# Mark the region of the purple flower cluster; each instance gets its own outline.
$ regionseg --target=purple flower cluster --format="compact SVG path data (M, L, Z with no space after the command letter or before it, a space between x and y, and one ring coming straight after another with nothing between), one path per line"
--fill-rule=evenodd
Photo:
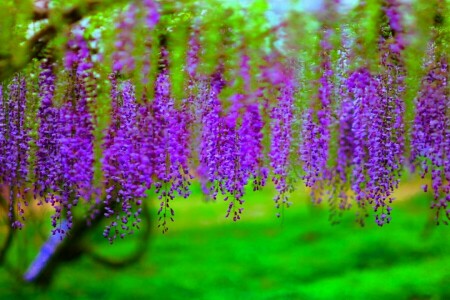
M41 105L38 112L38 117L40 124L38 131L38 137L36 144L38 149L36 155L36 166L35 173L36 177L35 186L35 192L39 197L43 197L49 191L57 189L57 181L60 176L59 145L59 110L54 106L53 101L55 85L55 76L53 70L53 64L49 61L44 61L41 66L41 72L39 78L39 83L40 89L39 94L41 101Z
M27 93L25 78L21 75L16 75L8 87L9 94L6 99L3 95L3 88L0 88L0 154L0 177L3 184L9 187L9 217L12 227L22 229L24 219L24 206L28 205L25 199L25 185L28 175L28 159L29 143L30 139L29 134L29 130L26 125Z
M4 99L3 92L3 85L0 84L0 150L0 177L2 182L6 181L5 180L6 170L6 148L8 144L8 126L7 103Z
M173 222L174 211L170 206L170 201L174 199L177 194L182 197L187 198L190 194L189 188L192 177L189 172L190 148L190 135L189 126L191 121L191 117L186 108L176 109L174 100L170 95L170 85L168 73L162 72L157 79L157 87L154 100L151 106L153 116L152 125L153 138L152 143L153 149L152 153L154 174L156 179L155 186L158 197L161 201L158 213L160 216L160 227L162 227L164 232L168 231L166 218L170 218Z
M352 164L355 147L355 134L353 130L354 114L355 107L353 105L353 99L349 96L345 87L345 83L343 83L343 87L339 88L340 102L340 106L337 113L339 120L338 145L335 169L332 169L332 182L331 182L334 194L333 196L339 199L338 209L342 210L350 207L348 191L351 181L348 175L351 171ZM332 201L336 201L338 199L329 199Z
M244 113L242 117L242 122L237 134L240 138L239 156L240 158L240 167L243 173L243 178L246 183L250 178L253 182L254 190L257 190L265 186L269 170L264 166L263 155L263 135L262 131L264 125L260 109L259 104L256 102L247 105Z
M144 8L145 14L145 18L144 16L146 26L150 29L152 29L159 23L160 17L159 8L159 4L154 0L142 0L142 4Z
M305 185L311 188L313 200L319 204L322 200L323 188L330 179L330 172L327 167L329 153L331 114L332 110L331 105L331 99L333 87L332 80L333 72L331 68L331 60L329 53L331 46L328 41L330 32L326 30L324 39L322 41L322 47L323 51L322 55L321 70L322 74L318 83L318 93L317 100L313 101L313 108L307 109L304 116L302 135L303 140L300 147L300 157L303 163Z
M47 203L51 203L55 208L55 213L52 217L52 223L55 228L60 217L62 208L57 204L59 199L54 193L60 192L60 185L63 174L61 166L61 145L60 141L62 136L60 122L60 109L56 107L53 100L55 91L55 77L53 69L53 64L49 61L44 61L41 66L41 72L39 78L41 105L38 112L38 117L40 122L40 126L38 132L38 138L36 142L37 150L36 154L35 173L36 179L34 189L35 193L35 197L39 197L39 205L43 197Z
M443 59L436 58L432 56L430 61L427 65L429 71L423 79L421 92L416 100L416 113L413 128L412 137L412 160L418 164L422 171L422 179L426 173L431 173L432 188L434 195L434 202L431 207L436 208L436 222L443 221L442 211L444 211L447 219L450 219L450 209L448 209L450 201L450 134L449 103L448 80L449 68L447 62ZM427 185L423 188L427 192Z
M106 187L105 216L114 218L103 234L112 242L119 234L122 238L127 233L132 233L133 226L138 228L140 209L133 213L133 205L140 206L146 196L145 191L153 187L161 202L159 213L163 232L167 232L167 217L173 220L174 212L169 203L178 195L187 198L190 193L189 188L191 176L189 172L190 146L190 134L189 130L190 114L184 109L175 109L174 101L170 96L170 88L169 77L167 73L161 73L157 79L157 87L153 101L140 104L136 102L134 87L130 81L118 82L116 78L112 77L113 118L104 145L104 155L103 166Z
M269 155L270 163L273 175L272 180L278 193L274 199L276 204L276 208L278 208L291 205L288 201L288 194L292 188L288 182L288 178L290 170L290 162L292 138L292 123L294 119L293 111L294 91L294 85L291 79L281 86L277 104L272 109L270 114L271 122L271 141Z
M208 87L204 88L204 94L199 97L199 103L201 119L200 163L198 170L205 194L215 200L219 193L225 195L224 201L230 200L226 217L232 216L234 221L238 221L243 210L245 187L252 180L254 190L260 189L266 182L268 171L263 164L263 157L262 134L263 122L260 110L260 106L257 100L259 95L249 92L248 59L243 55L243 61L240 71L244 84L245 93L236 93L228 99L230 105L228 109L224 109L218 95L225 84L219 71L214 74Z
M405 39L403 29L401 10L402 10L400 0L387 0L383 8L387 18L389 26L392 32L392 36L393 40L389 47L390 51L396 53L400 53L405 47Z
M117 32L117 38L114 45L115 46L115 50L112 57L113 63L113 71L118 72L122 71L125 72L129 72L135 69L135 60L132 54L135 46L133 38L133 31L136 25L138 9L136 5L131 4L124 13L120 15L119 20L116 26Z
M205 99L202 99L201 108L201 145L199 174L203 182L203 189L205 193L215 200L219 192L223 194L230 194L231 198L227 216L233 213L234 220L238 220L242 208L236 209L235 199L242 205L244 201L242 198L244 194L244 187L246 183L243 178L244 174L240 168L240 157L239 153L240 137L236 131L238 112L234 111L227 115L223 115L222 105L218 97L220 90L220 84L213 80ZM239 98L234 100L239 103ZM227 196L224 200L229 200Z
M145 158L140 155L139 150L139 146L136 140L138 133L138 129L136 125L137 119L137 107L133 85L128 81L123 82L123 87L114 86L117 82L113 80L113 118L104 145L103 170L105 179L106 197L104 203L106 212L105 216L109 218L113 216L114 220L105 228L104 235L112 242L119 234L122 238L126 233L120 233L119 224L123 232L132 233L132 227L136 227L140 221L138 217L141 210L135 212L132 211L132 203L141 204L141 200L145 195L145 189L139 169L146 166L142 163ZM130 228L131 219L134 215L135 220Z
M62 136L61 143L62 169L64 173L64 182L74 188L76 198L81 197L88 200L92 194L93 176L94 150L93 122L88 102L90 98L91 81L93 76L93 64L91 60L91 55L86 41L80 32L74 34L73 38L69 41L68 45L71 51L71 64L66 64L66 68L68 72L75 72L74 77L74 89L72 95L61 109ZM66 55L66 63L69 59L67 53Z
M113 64L113 72L122 72L127 73L136 69L136 60L133 56L133 52L136 46L136 42L134 38L134 32L137 31L139 25L143 23L147 30L150 29L154 29L160 20L159 5L155 0L141 0L140 3L133 3L128 6L125 12L120 15L116 26L117 34L115 44L114 43L115 48L112 56ZM140 7L138 4L142 5L143 15L138 14ZM143 16L143 20L139 18Z
M199 35L198 28L194 29L190 36L189 41L187 56L186 69L187 73L190 77L191 82L195 77L197 72L197 71L199 60L200 48Z
M84 29L80 26L72 30L71 38L69 40L67 44L67 48L65 52L64 63L66 70L75 70L76 74L79 79L84 79L88 77L91 73L91 69L93 68L93 64L91 60L91 55L89 47L87 42L83 36Z
M400 100L393 97L387 92L388 85L380 77L373 76L367 69L360 69L350 75L347 82L348 91L353 100L354 107L352 129L354 137L353 170L353 176L352 188L356 195L356 201L363 207L366 202L372 205L375 212L377 212L376 219L378 226L389 222L391 207L386 204L387 200L390 204L393 200L392 193L398 184L402 164L403 144L403 105Z
M89 202L92 193L94 153L93 146L93 129L92 118L88 104L89 95L88 80L92 75L92 69L93 65L90 59L90 52L86 42L80 33L74 33L68 43L68 49L65 56L65 73L67 77L66 102L58 105L54 102L56 81L54 71L54 64L49 60L44 61L41 66L41 71L39 79L41 105L38 112L38 117L40 121L38 132L35 172L36 179L34 188L35 196L54 207L55 213L52 217L52 224L55 228L54 233L64 233L64 229L59 225L63 217L67 219L67 226L70 230L73 222L72 208L82 198Z

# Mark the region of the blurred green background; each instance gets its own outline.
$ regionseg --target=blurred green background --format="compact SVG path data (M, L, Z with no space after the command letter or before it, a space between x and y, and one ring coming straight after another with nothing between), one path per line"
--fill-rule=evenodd
M301 190L292 196L294 205L286 211L280 220L275 217L276 212L272 203L273 191L269 189L248 194L242 221L236 222L223 218L228 204L222 201L204 203L197 185L193 187L193 197L174 201L175 219L166 235L160 233L155 220L148 250L142 261L124 269L110 269L85 256L78 260L63 265L49 289L38 288L21 283L11 276L4 268L0 269L0 299L450 299L450 238L448 226L433 226L427 194L417 192L420 188L417 184L408 183L401 187L397 194L399 199L394 204L392 223L381 228L376 226L372 219L368 219L365 228L357 225L353 211L345 213L339 225L331 225L328 219L329 213L326 202L318 206L310 205L307 191ZM141 233L116 242L112 246L102 237L100 228L89 234L89 242L101 255L119 259L133 252ZM17 261L29 264L40 245L33 243L31 237L27 242L26 251L15 252ZM152 202L152 216L156 215L157 202Z

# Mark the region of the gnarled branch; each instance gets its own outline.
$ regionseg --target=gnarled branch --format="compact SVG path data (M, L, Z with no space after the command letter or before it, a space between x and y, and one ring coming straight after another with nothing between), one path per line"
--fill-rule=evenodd
M50 23L36 33L15 52L19 54L4 55L0 59L0 82L10 77L15 73L21 70L30 62L35 58L39 58L39 56L52 39L56 36L61 25L71 25L79 21L83 18L97 11L108 3L112 3L112 1L92 0L87 0L81 5L72 7L63 12L60 19L61 24L56 24ZM51 12L47 10L37 9L32 17L35 20L49 19Z
M95 261L99 263L108 267L115 268L123 268L140 261L147 251L149 243L151 232L151 217L147 206L144 201L142 212L142 216L146 223L144 233L143 231L144 236L139 240L139 244L137 248L133 254L128 257L120 259L114 259L102 256L94 252L93 249L86 249L89 256Z

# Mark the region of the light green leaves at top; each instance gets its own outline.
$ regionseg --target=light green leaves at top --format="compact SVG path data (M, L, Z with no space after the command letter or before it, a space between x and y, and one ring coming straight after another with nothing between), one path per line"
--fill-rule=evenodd
M450 54L450 19L449 21L450 15L450 1L448 0L443 0L441 1L440 2L440 8L441 12L440 21L442 22L441 27L441 39L442 55L446 57L447 62Z
M355 55L361 59L351 62L354 64L353 68L364 67L369 67L372 71L376 70L379 64L379 58L378 43L379 39L382 13L382 9L381 0L367 0L355 8L355 9L349 16L351 23L348 25L350 30L355 33Z
M406 76L405 81L406 87L404 96L405 104L405 119L406 131L409 131L414 118L414 114L415 106L414 101L420 88L422 78L425 74L424 64L427 57L427 52L432 36L432 29L434 16L436 8L436 1L432 0L418 0L413 3L412 15L408 15L410 24L413 25L408 27L409 33L407 46L403 52L403 56L406 70ZM409 148L409 141L406 142L406 147ZM408 134L405 138L409 139Z
M186 10L183 10L174 16L171 21L171 29L168 33L168 40L167 38L169 54L169 73L171 84L172 96L174 97L176 106L180 105L182 100L185 96L185 92L187 85L187 79L186 66L189 37L189 31L191 27L192 13Z
M6 0L2 0L0 6L0 64L4 63L3 61L9 60L10 63L15 64L20 64L25 58L27 54L22 47L17 47L22 45L25 40L33 9L33 5L31 0L18 1Z
M252 90L256 89L257 81L257 76L255 76L259 71L259 67L264 64L263 60L264 54L268 52L270 44L270 40L269 38L271 35L269 23L266 16L266 12L270 8L266 0L254 0L248 9L247 18L248 21L245 24L245 30L243 40L248 51L246 53L249 57L250 72L252 75L250 85Z
M201 54L199 56L199 72L203 74L212 74L216 69L218 65L220 55L223 50L222 47L222 35L224 31L223 29L224 22L228 16L226 15L226 11L219 3L215 9L212 5L208 5L203 9L200 24L201 28L200 33Z
M298 72L297 76L300 81L299 85L301 89L295 102L296 107L301 110L305 109L311 102L311 100L317 97L317 82L321 74L318 72L321 61L321 49L320 45L321 37L321 25L313 16L306 13L298 12L292 12L289 18L289 26L286 30L288 43L286 43L288 57L291 55L297 58L300 64L296 71Z

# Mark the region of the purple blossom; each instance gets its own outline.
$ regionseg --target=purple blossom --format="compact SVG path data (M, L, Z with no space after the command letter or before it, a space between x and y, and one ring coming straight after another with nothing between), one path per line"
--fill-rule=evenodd
M332 78L333 74L330 55L331 45L329 41L332 30L326 30L321 41L322 52L321 53L321 63L320 65L321 75L317 83L318 87L317 97L310 103L311 107L305 111L301 135L302 141L299 150L300 158L303 164L303 169L305 173L303 177L306 186L311 188L311 195L314 202L321 203L325 185L329 184L331 173L327 165L329 158L330 128L331 124L332 104L332 95L333 89Z
M50 61L46 61L41 64L41 73L39 78L40 88L41 105L38 112L38 117L40 121L40 126L38 130L38 138L36 142L37 149L36 156L35 175L36 179L34 189L35 193L35 197L43 198L55 208L55 212L52 218L52 225L56 228L58 221L62 216L62 206L59 195L61 179L63 175L61 152L61 139L62 135L60 113L59 108L56 108L53 102L55 83L55 76L53 72L53 65ZM41 199L38 204L42 204Z
M119 234L121 228L123 232L132 233L132 227L136 227L139 220L137 214L132 212L132 203L141 204L141 200L145 195L145 188L142 183L138 167L140 161L139 146L136 142L136 137L137 129L136 125L137 113L137 106L134 93L134 88L129 81L124 81L121 93L117 95L117 87L113 86L113 116L116 117L112 121L104 146L103 169L105 180L106 191L105 208L105 216L114 218L104 231L104 235L112 242L116 239ZM133 222L131 228L129 222L133 216L137 220ZM111 84L116 85L115 80ZM113 232L110 231L114 228Z
M401 10L401 4L399 0L387 0L385 5L383 8L387 17L390 29L392 29L393 39L392 43L389 46L390 51L396 53L400 53L405 47L405 39L403 29Z
M243 179L246 183L249 179L253 180L254 188L256 190L264 186L267 178L268 171L263 165L263 135L262 130L264 125L260 110L259 104L255 101L255 103L248 104L242 118L242 123L236 135L241 139L239 152L241 173L243 171Z
M192 81L196 76L199 61L200 47L199 35L199 31L196 27L191 33L191 35L189 39L189 45L188 43L189 48L187 54L186 70L188 75L190 76L190 80Z
M9 196L9 217L13 228L22 229L24 218L24 207L28 205L25 199L25 192L24 187L27 180L28 172L29 130L26 126L25 114L27 107L27 91L25 78L21 75L16 75L12 80L8 87L9 93L8 98L4 99L2 94L0 121L6 122L0 129L0 140L2 153L1 154L3 163L0 170L3 183L9 186L10 195Z
M448 74L449 70L448 65L444 59L440 59L432 53L427 65L429 71L423 79L421 91L416 101L416 113L412 133L412 161L417 163L422 171L422 178L427 173L431 173L432 188L434 199L432 207L436 209L436 220L439 224L442 218L441 211L447 209L450 199L450 164L448 154L450 151L450 120L447 113L449 109L448 96ZM448 210L445 212L447 219L450 219L450 214ZM423 188L426 192L427 187Z
M145 11L145 15L144 20L145 18L145 23L149 29L153 29L159 22L160 18L159 7L159 3L158 5L157 1L151 0L142 0L142 3Z
M170 95L170 83L168 73L162 72L157 79L155 98L152 104L153 120L153 139L149 141L153 144L153 168L157 182L155 183L156 191L160 204L160 208L158 212L163 232L168 231L167 222L168 217L173 221L174 212L169 203L174 199L177 194L185 198L189 196L190 192L189 188L192 177L189 171L190 149L190 135L189 126L191 118L185 107L179 109L175 108L175 104L174 100Z
M45 193L57 189L58 181L61 175L59 145L60 134L59 121L59 110L54 106L53 101L55 85L55 76L53 72L53 64L49 61L44 61L41 66L41 71L39 79L41 105L38 112L38 117L40 124L38 131L38 138L36 142L37 147L35 175L36 176L35 187L35 194L40 197L44 197Z
M292 123L294 118L293 113L294 87L292 82L288 79L280 89L280 93L278 98L278 102L276 106L272 108L270 115L271 121L271 142L269 156L273 174L272 180L278 193L274 199L277 208L279 208L283 205L289 206L288 198L288 194L292 188L288 182L290 163L292 136Z
M201 118L200 165L198 170L203 187L204 192L214 200L219 193L225 195L224 200L230 203L225 217L232 215L234 221L238 221L243 210L245 187L251 179L255 190L265 185L268 171L263 165L263 157L262 134L263 122L260 111L260 107L257 101L258 94L250 93L248 66L248 58L244 57L240 71L246 93L236 93L229 98L230 107L224 111L218 95L225 84L219 71L213 74L209 87L204 87L203 93L199 98L200 102L199 106Z
M135 28L136 24L138 10L137 5L131 4L124 13L120 15L119 20L116 26L117 32L117 38L114 45L115 46L115 50L112 57L113 63L113 71L116 72L124 71L125 72L132 72L135 68L135 60L132 53L135 47L133 37L133 29Z
M94 153L93 144L94 140L92 118L88 105L90 87L88 85L92 76L92 66L89 49L80 32L75 32L68 43L68 48L65 58L66 73L70 84L66 92L66 102L57 107L54 102L55 76L53 72L54 64L47 60L41 65L40 84L40 92L41 104L38 114L40 125L38 132L35 173L36 178L35 187L35 197L43 198L54 207L55 212L52 218L52 224L55 228L54 233L64 233L59 225L64 217L66 218L69 230L73 223L72 208L77 205L80 199L90 200L93 189L93 173Z
M403 159L403 113L404 109L403 104L394 94L388 92L387 87L395 84L388 79L384 82L380 76L376 77L372 75L365 69L360 69L350 75L347 84L349 92L353 99L354 108L352 129L354 136L354 152L353 157L352 188L356 195L356 200L363 208L366 202L373 205L373 210L377 212L376 219L377 224L381 226L391 219L385 215L390 215L391 209L386 202L393 202L392 192L398 185Z

